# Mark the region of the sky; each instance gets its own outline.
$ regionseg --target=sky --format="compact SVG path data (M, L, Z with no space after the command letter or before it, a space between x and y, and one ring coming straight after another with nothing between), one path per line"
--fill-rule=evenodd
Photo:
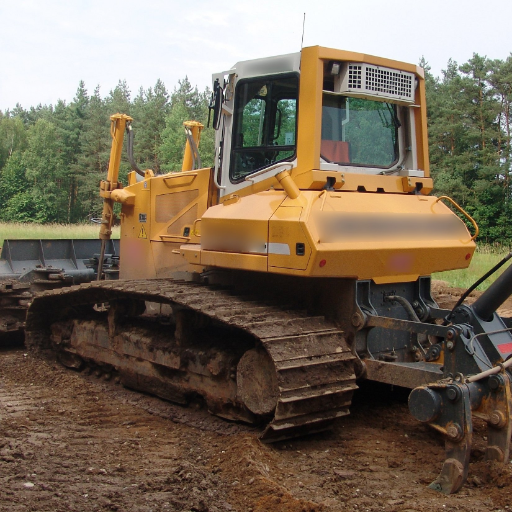
M140 87L150 88L161 78L170 93L185 75L201 91L211 84L211 73L228 70L239 61L300 51L305 12L304 46L318 45L359 52L414 63L424 56L435 76L440 76L450 58L460 64L466 62L476 53L495 59L506 59L512 50L512 36L508 26L512 17L512 0L494 0L490 5L474 0L400 0L315 0L207 0L41 0L0 0L0 110L13 109L19 102L24 109L41 104L55 104L57 100L72 101L80 81L84 81L90 95L99 84L102 97L107 96L120 80L126 80L134 98Z

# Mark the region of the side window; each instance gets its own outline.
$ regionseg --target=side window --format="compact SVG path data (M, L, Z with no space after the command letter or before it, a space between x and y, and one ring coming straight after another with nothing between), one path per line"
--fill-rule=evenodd
M277 117L274 130L274 135L273 139L276 145L281 145L285 146L290 145L295 145L296 127L296 122L297 100L295 99L282 99L277 102L277 108L276 113Z
M237 86L233 139L233 145L231 154L230 175L231 181L236 182L242 181L246 176L260 169L280 161L292 159L295 155L296 144L298 82L298 75L259 78L253 79L241 80Z
M240 134L240 146L247 147L261 146L263 141L263 133L265 110L266 104L263 98L254 98L247 103L243 110L243 113L241 117L242 123Z

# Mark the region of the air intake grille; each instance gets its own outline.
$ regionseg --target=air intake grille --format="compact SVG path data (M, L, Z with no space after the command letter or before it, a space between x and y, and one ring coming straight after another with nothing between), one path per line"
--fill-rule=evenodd
M348 87L351 89L362 89L362 65L349 64L348 69Z
M408 72L361 63L349 63L341 74L340 92L348 92L359 93L371 96L380 96L392 99L411 102L414 102L414 95L415 79L413 74Z

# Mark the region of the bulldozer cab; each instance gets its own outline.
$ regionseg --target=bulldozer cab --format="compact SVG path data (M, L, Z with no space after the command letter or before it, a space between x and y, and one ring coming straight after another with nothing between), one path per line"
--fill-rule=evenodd
M260 189L259 183L268 185L274 176L284 170L289 170L301 189L341 188L345 173L360 175L356 180L351 180L353 190L383 189L388 192L411 192L410 187L401 187L401 180L389 180L386 187L377 186L368 176L397 176L415 179L413 187L430 189L426 143L426 119L423 70L415 66L370 56L318 47L304 48L300 53L237 63L232 70L212 76L220 93L214 103L216 138L215 182L221 199L234 193L252 193ZM344 190L350 189L345 183Z

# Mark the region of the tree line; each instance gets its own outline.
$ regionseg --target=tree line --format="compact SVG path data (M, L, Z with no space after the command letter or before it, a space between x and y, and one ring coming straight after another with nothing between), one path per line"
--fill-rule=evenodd
M180 170L186 137L182 122L188 119L198 120L206 125L210 93L208 89L200 93L185 77L170 95L163 82L158 80L154 87L140 90L133 100L126 81L122 81L103 99L98 86L90 96L84 82L80 82L74 99L69 103L59 100L55 106L39 105L26 110L18 104L14 109L0 113L0 217L0 221L78 223L101 215L101 206L98 193L100 180L105 179L111 148L110 115L119 111L134 117L134 157L140 169L152 169L157 173ZM213 165L214 143L213 130L204 130L201 139L200 152L204 166ZM130 168L124 152L119 177L124 184Z
M152 168L156 173L180 170L185 138L182 122L187 119L199 120L206 125L210 89L200 91L185 78L169 93L161 80L148 89L141 88L133 99L127 83L122 81L103 98L98 87L89 95L84 82L80 83L72 102L58 101L55 106L40 105L25 110L19 105L0 114L0 221L76 223L100 215L101 205L98 195L98 182L105 177L110 151L109 116L117 111L133 116L135 133L134 156L140 168ZM434 77L424 58L419 64L425 67L430 160L436 195L446 194L456 200L479 224L483 242L512 242L511 203L512 142L512 53L506 60L494 60L474 54L470 60L462 65L450 60L441 77ZM203 166L212 165L214 152L214 130L203 130L200 149ZM129 165L123 160L120 176L125 183Z
M480 228L479 240L487 242L499 242L510 244L512 240L512 212L511 195L512 151L511 142L512 120L511 114L512 102L512 54L505 60L492 60L474 53L472 58L461 66L450 59L441 77L434 77L425 61L421 62L426 71L427 112L429 135L429 154L436 195L448 195L460 204L477 222Z

